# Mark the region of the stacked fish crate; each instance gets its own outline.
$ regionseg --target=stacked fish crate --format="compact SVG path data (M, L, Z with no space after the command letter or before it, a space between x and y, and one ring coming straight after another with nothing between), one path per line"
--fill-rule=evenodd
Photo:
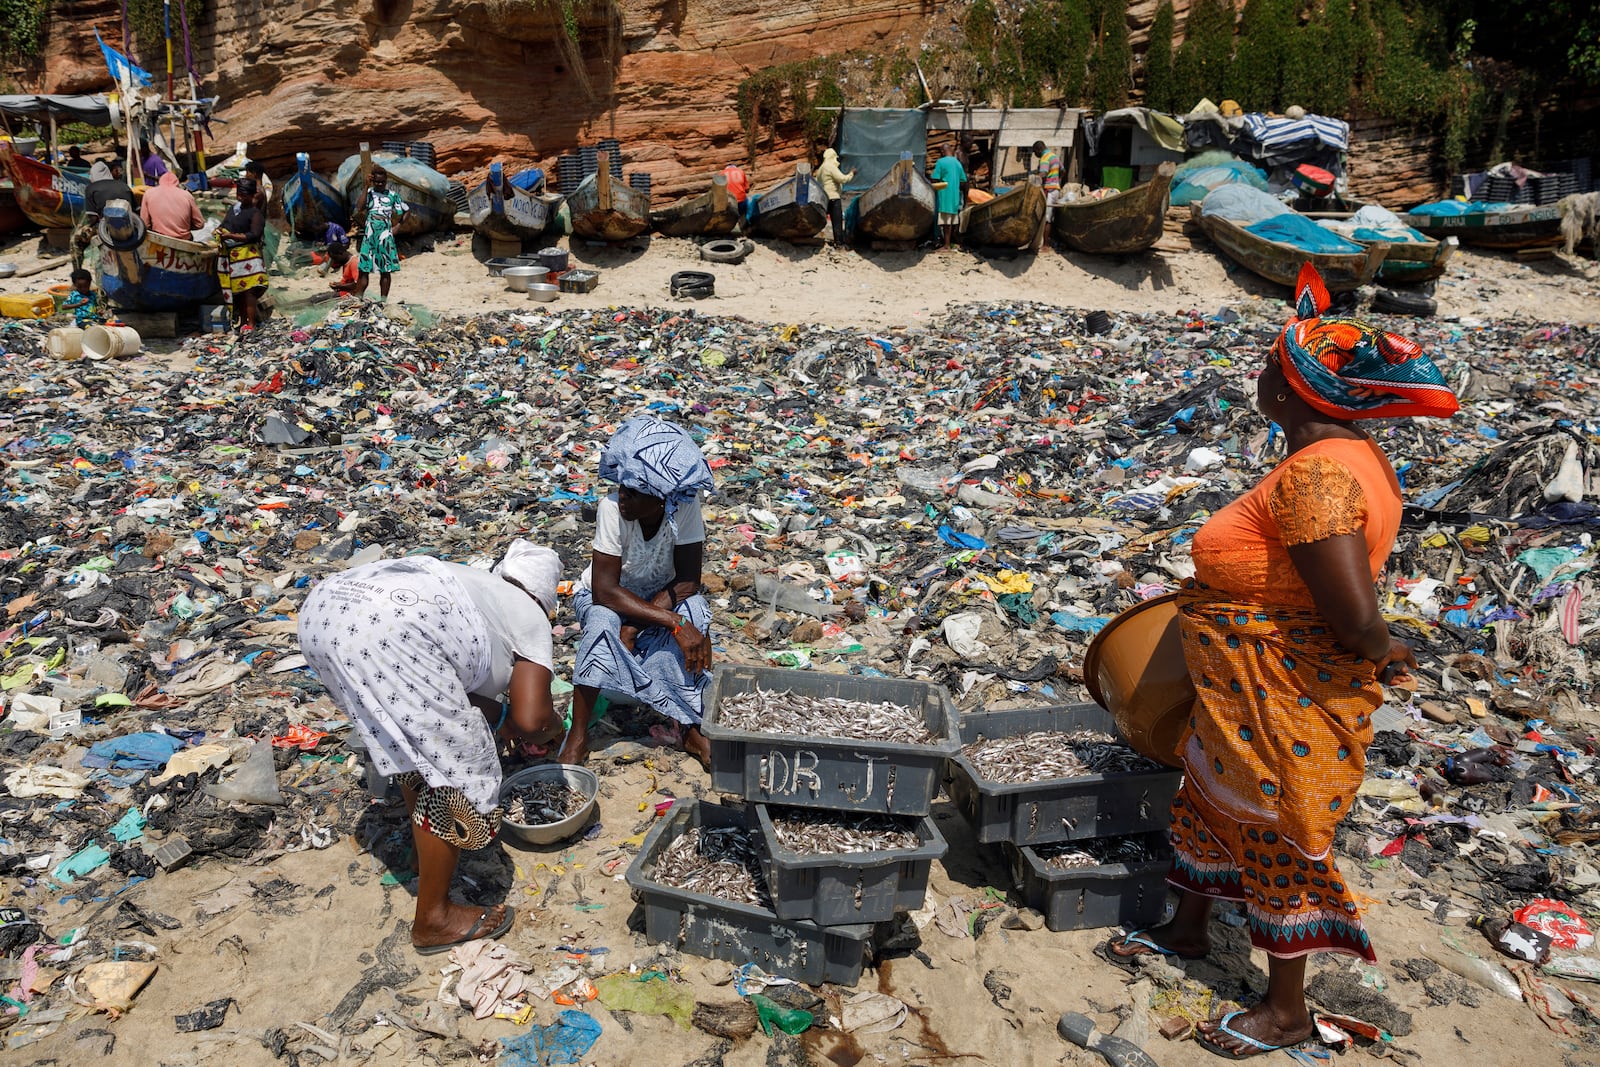
M647 936L693 953L736 962L753 961L768 971L804 981L854 985L870 952L877 927L923 905L932 865L948 846L929 816L947 761L959 744L953 704L944 688L920 682L732 665L718 666L708 693L703 732L711 744L712 788L744 797L743 808L679 802L647 838L627 877L644 907Z
M959 722L963 748L950 760L950 795L983 844L1002 844L1017 888L1026 903L1045 914L1047 928L1057 931L1157 922L1165 911L1170 849L1167 842L1168 811L1182 774L1139 755L1119 739L1110 714L1095 704L966 713Z

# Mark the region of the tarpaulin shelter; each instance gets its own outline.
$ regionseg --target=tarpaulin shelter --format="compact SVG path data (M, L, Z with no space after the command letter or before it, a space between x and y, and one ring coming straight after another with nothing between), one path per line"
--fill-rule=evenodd
M854 171L854 178L845 185L846 192L859 193L868 189L881 178L900 160L902 152L911 152L918 169L926 170L928 114L926 109L864 108L843 108L841 116L838 152L845 171Z

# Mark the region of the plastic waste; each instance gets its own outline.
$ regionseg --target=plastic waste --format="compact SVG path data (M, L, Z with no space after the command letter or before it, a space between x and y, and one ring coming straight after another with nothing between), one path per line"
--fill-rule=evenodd
M285 799L278 785L271 742L263 740L256 742L240 770L229 781L205 786L204 793L225 801L260 804L281 805Z
M1521 989L1514 977L1501 966L1493 962L1431 945L1423 945L1423 953L1427 958L1463 978L1467 979L1508 999L1520 1002L1523 998Z
M770 1037L774 1027L789 1035L794 1036L803 1033L814 1024L814 1016L809 1011L785 1008L762 994L752 993L749 998L756 1008L763 1031Z
M780 610L803 613L821 619L833 618L844 609L839 605L826 603L813 599L802 588L765 575L757 575L754 584L755 596L762 603Z
M623 972L596 980L594 984L598 992L600 1002L609 1010L668 1016L683 1030L690 1030L695 1001L693 991L686 985L672 983L663 975L644 977Z

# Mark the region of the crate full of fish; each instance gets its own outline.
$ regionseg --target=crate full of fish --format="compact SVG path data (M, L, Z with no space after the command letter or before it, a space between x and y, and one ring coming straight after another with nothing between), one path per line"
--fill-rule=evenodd
M757 804L754 808L765 846L762 865L775 913L781 918L810 920L824 926L891 921L897 912L922 909L933 862L944 855L948 846L930 817L848 813Z
M1124 925L1147 926L1163 920L1168 896L1166 878L1172 861L1166 833L1141 834L1037 846L1005 845L1015 886L1026 905L1044 914L1048 930L1060 932Z
M943 776L945 760L956 752L959 743L954 706L943 687L914 680L842 675L739 665L718 665L709 689L702 731L710 742L712 787L759 802L842 811L927 816Z
M1136 833L1166 828L1170 804L1181 782L1182 773L1141 756L1118 737L1112 716L1096 704L1079 704L963 714L959 724L962 746L949 763L949 792L956 805L973 826L979 842L1033 845Z
M869 924L823 927L811 922L780 919L773 910L761 863L763 844L752 811L680 799L653 827L625 876L643 910L646 934L652 943L666 942L689 954L738 964L752 962L769 973L814 985L827 982L854 987L871 954L874 928Z

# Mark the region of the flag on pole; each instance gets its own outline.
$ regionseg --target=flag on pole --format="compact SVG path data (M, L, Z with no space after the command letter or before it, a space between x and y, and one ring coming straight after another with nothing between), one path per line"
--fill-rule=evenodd
M107 44L96 29L95 34L110 73L120 88L132 85L149 86L154 82L150 73L135 65L124 55Z

